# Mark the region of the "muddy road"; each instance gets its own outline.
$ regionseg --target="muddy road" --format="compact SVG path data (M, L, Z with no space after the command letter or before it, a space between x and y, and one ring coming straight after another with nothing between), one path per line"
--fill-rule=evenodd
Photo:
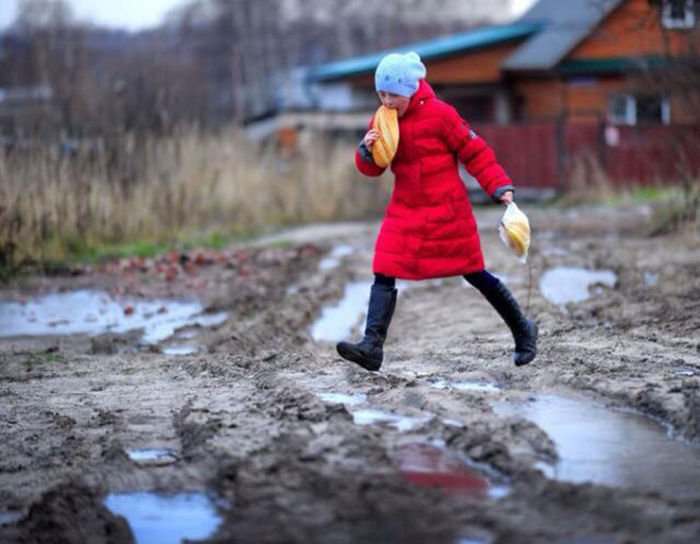
M335 355L333 339L358 335L369 281L376 222L306 227L227 249L121 261L56 277L23 279L1 290L0 321L0 542L177 542L183 539L211 542L272 543L700 543L700 240L697 232L647 237L651 209L644 207L558 209L525 205L534 233L529 269L510 255L497 237L499 208L477 209L487 267L506 282L540 325L540 353L532 365L517 369L512 365L510 333L480 295L458 278L399 284L399 298L380 373L368 373ZM39 302L52 294L51 317ZM167 306L176 299L195 306Z

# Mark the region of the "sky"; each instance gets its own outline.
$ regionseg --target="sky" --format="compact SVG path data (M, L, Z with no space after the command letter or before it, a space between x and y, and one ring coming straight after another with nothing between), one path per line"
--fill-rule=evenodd
M165 14L172 8L183 4L185 0L68 0L78 20L88 20L106 26L125 28L131 30L137 30L157 25ZM12 22L16 15L18 0L0 0L0 28L4 28Z
M514 13L517 17L523 13L528 9L534 4L536 0L513 0L512 4Z
M186 0L68 0L71 5L76 16L80 20L89 20L104 26L119 27L131 30L137 30L157 25L165 14L172 8L183 4ZM18 0L0 0L0 29L6 27L14 20L17 9ZM514 9L518 15L531 6L535 0L514 0Z

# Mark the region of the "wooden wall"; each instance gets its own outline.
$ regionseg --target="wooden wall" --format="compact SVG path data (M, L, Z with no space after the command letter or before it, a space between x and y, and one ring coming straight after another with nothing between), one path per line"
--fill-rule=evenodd
M427 71L427 79L431 85L448 84L479 84L499 82L501 78L501 64L523 41L517 41L482 50L473 51L463 55L454 56L442 59L424 61ZM373 74L348 79L353 85L373 87L374 83Z
M524 102L522 114L523 119L538 120L554 119L562 115L577 118L591 118L604 116L607 109L607 101L611 94L622 92L626 89L627 82L621 76L604 77L592 76L588 77L555 79L535 78L519 80L514 84L514 89L517 96L521 96Z
M625 57L635 57L658 54L678 54L684 49L689 31L676 29L671 30L662 28L658 11L650 7L648 0L628 0L615 10L580 44L569 55L567 59Z
M647 0L628 0L615 10L581 43L567 56L565 60L598 59L675 55L685 51L699 30L663 29L658 12L651 8ZM627 92L634 93L644 89L644 82L631 77L619 75L593 75L589 76L516 80L514 91L525 100L523 114L526 119L549 119L565 114L575 119L590 117L590 112L598 111L601 116L605 115L611 95ZM679 97L673 97L671 104L671 124L695 123L700 122L700 116Z

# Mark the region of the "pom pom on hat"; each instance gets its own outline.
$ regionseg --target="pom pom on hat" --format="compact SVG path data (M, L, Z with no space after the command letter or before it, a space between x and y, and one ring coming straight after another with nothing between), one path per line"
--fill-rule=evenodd
M418 90L419 80L426 76L426 69L418 54L414 52L410 52L406 54L392 53L382 58L377 67L375 73L375 85L376 91L383 91L407 97L411 97Z

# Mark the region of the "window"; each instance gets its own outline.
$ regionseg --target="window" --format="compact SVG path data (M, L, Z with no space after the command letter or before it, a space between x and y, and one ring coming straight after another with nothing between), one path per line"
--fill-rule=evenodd
M615 95L609 99L608 115L610 122L615 124L634 125L636 122L634 103L633 97L629 95Z
M612 96L609 101L608 110L608 117L610 122L614 124L625 125L629 125L659 123L666 125L670 123L670 103L667 97L659 95L641 95L621 94Z
M695 23L694 0L662 0L662 21L665 28L693 28Z

